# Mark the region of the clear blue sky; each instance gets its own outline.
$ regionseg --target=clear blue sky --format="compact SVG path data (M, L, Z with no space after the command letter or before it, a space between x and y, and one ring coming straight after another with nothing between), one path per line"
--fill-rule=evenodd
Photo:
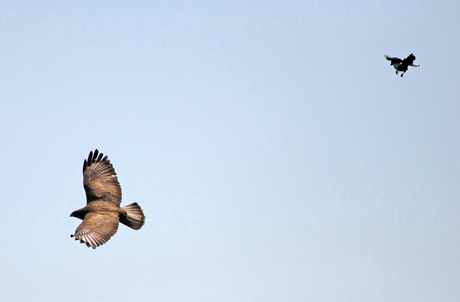
M460 114L459 67L460 1L378 1L102 1L1 1L0 6L0 142L1 146L0 217L0 288L3 301L263 301L455 301L460 295ZM146 225L138 232L121 225L116 236L95 251L69 238L81 221L68 216L86 203L82 182L82 163L95 147L109 156L118 174L123 191L123 205L138 201L147 216ZM402 80L383 55L404 57L414 52L419 68L410 68Z

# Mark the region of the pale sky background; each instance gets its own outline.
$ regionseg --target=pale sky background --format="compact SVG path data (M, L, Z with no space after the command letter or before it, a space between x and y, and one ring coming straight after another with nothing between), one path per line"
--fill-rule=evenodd
M383 301L393 302L456 301L460 296L460 58L460 1L383 1L371 1L49 1L0 1L0 110L1 114L0 287L2 301ZM147 216L146 225L138 232L121 225L116 236L95 251L69 238L81 221L68 215L86 204L82 181L82 163L96 147L113 162L123 190L123 205L138 201ZM410 68L402 80L383 55L405 57L413 52L420 68Z

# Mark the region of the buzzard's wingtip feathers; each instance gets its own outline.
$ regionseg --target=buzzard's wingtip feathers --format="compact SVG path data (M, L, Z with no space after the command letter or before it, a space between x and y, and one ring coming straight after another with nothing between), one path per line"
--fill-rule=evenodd
M88 163L91 164L93 156L93 151L90 151L88 158ZM97 153L97 148L96 151Z
M94 163L104 161L106 158L107 160L107 156L104 157L104 159L102 159L103 155L103 153L99 153L98 149L95 149L95 151L90 151L90 152L87 159L84 160L83 171L84 171Z
M94 161L99 162L101 161L103 157L103 153L100 153L96 160ZM96 154L94 157L96 158ZM107 157L108 156L104 157L107 158Z

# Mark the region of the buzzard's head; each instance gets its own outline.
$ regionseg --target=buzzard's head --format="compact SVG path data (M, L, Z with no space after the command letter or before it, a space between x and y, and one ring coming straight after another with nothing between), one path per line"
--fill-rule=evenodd
M77 210L73 212L70 215L70 217L75 217L83 220L86 214L87 213L80 210Z

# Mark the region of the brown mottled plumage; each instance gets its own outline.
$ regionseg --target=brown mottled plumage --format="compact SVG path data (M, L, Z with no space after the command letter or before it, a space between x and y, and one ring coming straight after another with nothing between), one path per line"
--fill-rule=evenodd
M74 211L70 216L82 219L83 221L71 236L90 247L95 248L107 242L117 231L120 222L138 231L145 223L145 217L141 208L136 202L124 207L120 207L122 194L120 185L114 169L108 158L101 153L96 149L94 153L91 151L83 166L83 182L86 193L87 200L87 204L84 208Z

